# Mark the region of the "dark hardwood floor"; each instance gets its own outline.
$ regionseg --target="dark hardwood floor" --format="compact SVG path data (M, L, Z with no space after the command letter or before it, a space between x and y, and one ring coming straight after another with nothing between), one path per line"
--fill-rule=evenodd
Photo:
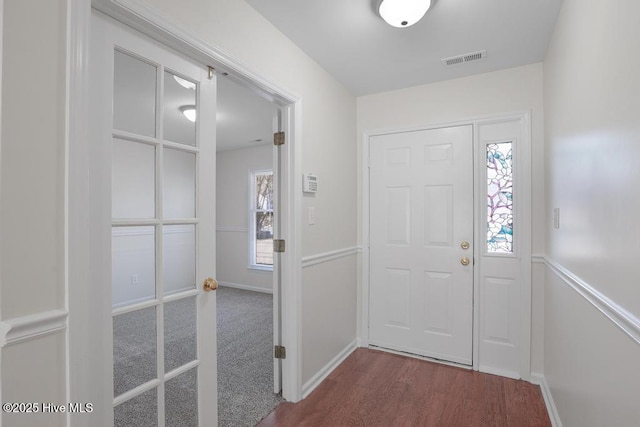
M525 382L369 349L362 348L356 350L307 398L295 404L287 402L281 404L258 424L259 427L288 426L440 426L444 427L471 426L508 426L519 427L551 425L539 387Z

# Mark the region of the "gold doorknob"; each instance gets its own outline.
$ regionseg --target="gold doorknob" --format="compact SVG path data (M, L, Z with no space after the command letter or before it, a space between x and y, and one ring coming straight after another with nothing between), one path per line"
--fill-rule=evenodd
M465 257L463 257L460 261L463 266L465 266L469 265L470 261L469 258Z
M218 287L218 282L214 279L210 277L206 279L205 278L203 285L203 289L208 292L209 291L215 291Z
M470 245L470 243L466 241L462 241L460 245L463 250L465 250L469 249Z

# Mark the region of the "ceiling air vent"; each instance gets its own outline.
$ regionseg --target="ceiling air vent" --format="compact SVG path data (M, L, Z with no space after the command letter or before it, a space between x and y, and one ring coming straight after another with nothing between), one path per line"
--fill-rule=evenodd
M480 60L486 57L486 50L469 53L447 58L441 60L445 66L452 66L461 64Z

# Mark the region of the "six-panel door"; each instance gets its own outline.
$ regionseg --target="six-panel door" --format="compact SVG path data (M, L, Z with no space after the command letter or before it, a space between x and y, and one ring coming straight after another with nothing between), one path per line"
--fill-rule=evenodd
M472 361L473 243L473 173L472 126L459 126L375 136L370 139L370 344L469 365Z

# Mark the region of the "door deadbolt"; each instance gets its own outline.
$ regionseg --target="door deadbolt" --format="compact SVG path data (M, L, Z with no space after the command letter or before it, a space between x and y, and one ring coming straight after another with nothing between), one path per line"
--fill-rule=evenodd
M471 244L467 241L462 241L460 245L463 250L465 250L469 249L470 245Z

